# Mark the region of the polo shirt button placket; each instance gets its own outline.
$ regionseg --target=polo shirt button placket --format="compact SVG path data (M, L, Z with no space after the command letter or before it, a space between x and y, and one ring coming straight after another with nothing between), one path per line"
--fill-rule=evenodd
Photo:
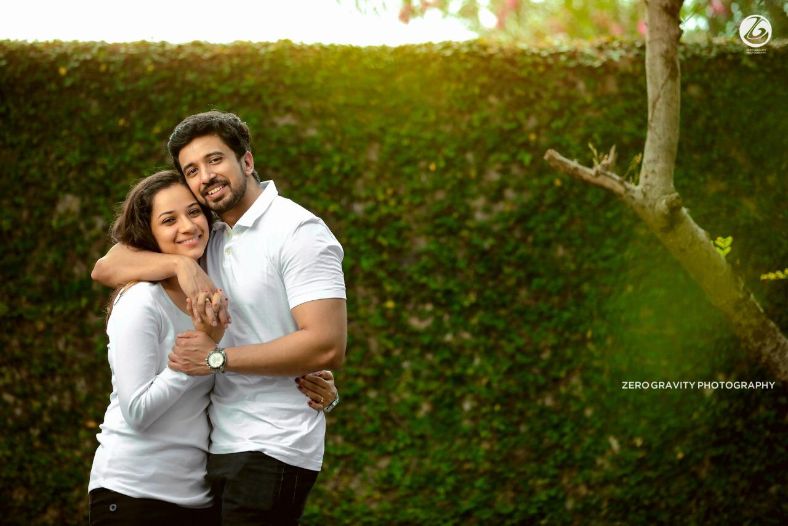
M229 243L231 241L233 236L233 232L231 228L227 228L226 233L226 237ZM232 251L230 247L231 246L226 246L224 252L225 255L228 256L230 255Z

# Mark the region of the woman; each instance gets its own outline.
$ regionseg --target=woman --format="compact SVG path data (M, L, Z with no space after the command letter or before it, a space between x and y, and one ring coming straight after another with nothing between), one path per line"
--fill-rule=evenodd
M89 483L91 525L110 524L193 524L217 524L217 518L205 476L210 427L206 411L213 382L213 376L188 376L167 368L167 357L178 333L194 329L205 331L217 342L223 337L224 327L205 326L192 320L190 303L174 277L157 283L139 282L125 286L113 296L107 326L113 391L98 438L100 444L95 455ZM211 226L211 212L198 203L176 171L162 171L142 180L130 191L112 228L113 240L139 249L181 255L199 259L206 248ZM302 377L297 386L308 398L312 408L323 407L316 402L334 398L333 381L328 371Z

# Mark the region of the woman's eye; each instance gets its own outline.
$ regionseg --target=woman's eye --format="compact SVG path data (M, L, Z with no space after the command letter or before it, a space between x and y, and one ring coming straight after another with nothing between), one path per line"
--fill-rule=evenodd
M210 159L210 162L214 164L220 161L221 161L221 157L215 157Z
M198 208L194 208L189 211L190 215L195 216L197 216L201 214L201 210Z

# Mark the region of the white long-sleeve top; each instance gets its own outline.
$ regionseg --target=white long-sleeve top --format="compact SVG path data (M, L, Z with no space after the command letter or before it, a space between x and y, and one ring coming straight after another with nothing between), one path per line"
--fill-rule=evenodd
M113 389L98 439L100 444L95 454L88 490L102 487L136 498L152 498L194 508L206 507L211 504L209 489L205 482L206 465L210 428L206 410L214 376L191 377L167 368L167 357L178 333L194 329L190 318L177 307L159 284L140 282L126 289L115 302L107 327L109 340L108 353Z

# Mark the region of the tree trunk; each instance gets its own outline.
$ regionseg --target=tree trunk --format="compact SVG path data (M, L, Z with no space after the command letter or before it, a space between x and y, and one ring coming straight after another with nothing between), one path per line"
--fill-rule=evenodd
M671 253L700 285L713 305L722 311L730 321L734 331L754 357L763 362L779 381L788 381L788 341L777 326L772 322L723 257L718 253L706 232L696 224L682 205L680 197L674 189L673 178L679 133L680 87L680 72L678 56L678 45L681 34L679 16L682 0L647 0L648 35L646 45L646 62L648 105L648 129L639 181L635 186L608 170L614 159L614 148L603 161L592 168L585 167L551 150L546 151L545 158L551 166L586 182L613 192L638 214Z

